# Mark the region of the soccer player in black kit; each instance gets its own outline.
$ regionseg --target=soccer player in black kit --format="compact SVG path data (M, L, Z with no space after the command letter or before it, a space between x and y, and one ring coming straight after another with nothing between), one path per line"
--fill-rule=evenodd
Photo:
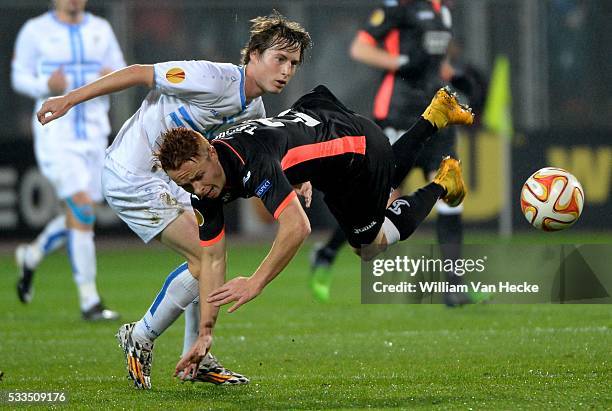
M452 21L449 9L443 5L441 0L400 0L396 1L385 1L385 6L373 11L365 28L358 32L351 46L350 54L353 59L373 67L385 70L374 101L373 118L382 129L392 145L419 117L430 96L446 82L451 82L453 70L446 58L447 49L452 36ZM342 228L338 227L326 244L316 246L311 257L312 273L310 285L316 299L324 301L329 299L331 279L331 268L340 247L344 244L345 236ZM438 212L437 227L437 236L445 258L455 259L460 257L460 245L462 241L461 207L452 208L440 200L436 206ZM455 147L456 137L453 128L449 128L440 132L435 138L428 141L416 161L415 166L421 169L428 180L432 180L442 157L449 155L457 159ZM469 302L467 295L461 293L445 294L445 302L450 306L460 305ZM452 284L460 280L451 272L448 279Z
M382 131L370 120L348 109L324 86L319 87L302 97L288 110L275 117L244 122L225 131L209 143L199 132L184 128L170 130L164 134L157 156L161 166L172 180L192 194L192 205L199 224L202 249L200 281L200 294L209 296L206 303L200 303L201 313L200 334L192 349L177 365L176 372L192 373L212 344L212 331L220 306L234 301L231 312L257 296L287 265L310 232L310 224L293 188L308 181L325 195L325 201L344 231L351 246L364 258L369 258L385 247L410 236L427 215L440 197L454 208L460 204L466 194L459 162L449 157L443 160L433 181L411 195L400 197L387 207L391 191L404 179L426 141L438 130L450 124L472 124L472 112L458 103L456 97L446 89L439 90L421 117L392 148ZM223 205L237 198L258 196L267 209L279 222L279 228L270 252L250 277L237 277L223 284L226 264Z

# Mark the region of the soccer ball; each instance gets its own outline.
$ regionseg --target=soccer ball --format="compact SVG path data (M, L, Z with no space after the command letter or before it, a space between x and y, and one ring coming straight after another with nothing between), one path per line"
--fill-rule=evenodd
M528 178L521 189L521 209L528 222L538 229L545 231L557 231L565 229L573 225L582 213L584 201L584 191L578 180L566 170L552 167L546 167L537 171Z

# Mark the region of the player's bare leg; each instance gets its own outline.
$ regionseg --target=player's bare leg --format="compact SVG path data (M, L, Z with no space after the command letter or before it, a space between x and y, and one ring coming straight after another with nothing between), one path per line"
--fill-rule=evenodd
M160 335L186 310L190 311L186 317L184 347L190 348L197 337L199 322L199 306L193 302L199 297L198 277L200 270L200 251L198 228L194 213L182 213L167 226L158 237L159 241L183 256L187 261L172 271L166 279L161 290L141 320L135 323L122 326L117 334L120 345L125 352L128 375L133 381L136 388L143 389L151 389L150 373L152 366L154 341ZM248 383L248 378L224 368L213 355L201 364L195 382L225 383L235 385Z

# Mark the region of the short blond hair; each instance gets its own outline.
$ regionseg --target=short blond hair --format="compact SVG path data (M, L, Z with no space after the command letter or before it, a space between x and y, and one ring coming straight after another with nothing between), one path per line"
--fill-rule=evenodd
M207 158L210 144L202 135L190 129L183 127L171 129L162 134L162 138L158 148L154 155L164 171L179 170L183 164L188 161L200 158Z

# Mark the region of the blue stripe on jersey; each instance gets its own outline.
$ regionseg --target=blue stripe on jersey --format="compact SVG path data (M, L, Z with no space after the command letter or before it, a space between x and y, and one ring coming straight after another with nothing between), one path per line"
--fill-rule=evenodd
M242 110L246 110L246 100L244 88L245 78L244 69L243 67L239 67L239 71L241 76L240 85L240 94L241 106Z
M80 128L79 137L83 139L87 139L86 120L86 103L82 105L82 108L80 114L79 124ZM79 50L77 63L81 63L86 60L84 59L85 52L84 45L81 31L78 25L75 30L76 35L78 42ZM85 79L85 75L83 71L79 70L80 83L79 87L84 85L86 83Z
M77 71L79 70L83 72L94 73L99 73L103 65L99 62L91 62L87 61L82 63L70 61L60 62L51 62L47 61L41 63L41 72L44 74L50 74L57 70L60 66L64 72L71 73L76 75Z
M154 315L159 305L163 299L171 282L182 272L187 269L187 261L178 267L171 273L170 273L165 282L161 290L149 310L151 315Z
M179 113L181 114L183 118L189 125L193 130L200 132L199 128L198 128L189 114L184 107L185 106L180 106L178 109Z
M176 113L172 112L171 114L170 112L170 117L177 127L184 127L184 123L180 120Z
M79 64L82 60L82 41L79 39L80 35L77 25L69 25L69 31L71 46L72 61ZM82 121L83 117L83 110L82 105L77 105L75 108L74 125L77 139L85 139L86 137L84 133ZM74 70L74 81L73 88L77 88L83 85L82 72L79 70Z

